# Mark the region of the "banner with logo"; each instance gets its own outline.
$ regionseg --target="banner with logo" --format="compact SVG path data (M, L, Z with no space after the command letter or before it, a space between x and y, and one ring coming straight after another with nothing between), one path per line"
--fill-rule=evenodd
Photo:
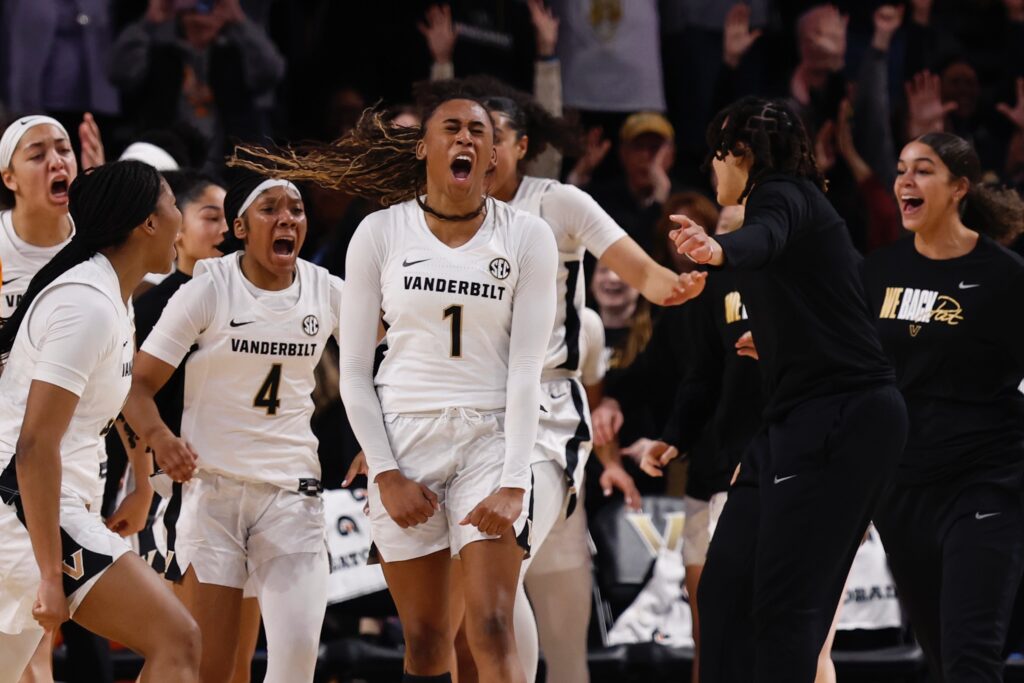
M328 603L332 604L348 600L385 589L386 585L380 565L366 565L371 542L369 520L365 514L366 489L332 489L323 491L325 521L331 570L328 586Z

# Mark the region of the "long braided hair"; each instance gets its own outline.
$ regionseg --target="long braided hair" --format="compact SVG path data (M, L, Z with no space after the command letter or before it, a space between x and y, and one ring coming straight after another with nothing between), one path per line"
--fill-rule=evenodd
M445 102L453 100L472 100L491 113L483 99L465 89L457 88L440 98L423 105L421 109L422 124L418 127L399 127L392 124L386 111L367 109L350 132L331 143L304 143L295 145L266 147L250 145L239 145L226 165L245 169L274 178L286 179L295 182L314 182L326 188L338 190L375 201L385 206L407 201L421 194L426 184L426 162L416 157L416 148L426 131L426 125L434 111Z
M741 204L757 183L768 174L780 173L810 180L823 191L827 190L827 182L818 169L813 152L813 144L800 118L784 100L755 97L745 97L722 109L710 123L707 130L708 155L705 161L705 169L715 159L723 160L730 153L738 157L752 154L753 162L746 185L739 198Z
M73 267L89 259L100 250L122 244L136 227L140 225L155 211L161 189L161 176L154 168L142 162L127 160L110 163L81 172L69 187L69 211L75 225L75 233L70 242L33 277L16 311L0 329L0 358L6 357L12 347L19 329L32 302L44 288Z

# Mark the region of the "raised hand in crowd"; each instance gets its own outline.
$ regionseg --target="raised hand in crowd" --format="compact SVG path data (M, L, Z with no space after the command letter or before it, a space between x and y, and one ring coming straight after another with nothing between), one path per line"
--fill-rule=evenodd
M841 14L839 8L833 5L826 5L821 7L821 11L811 28L809 37L812 48L811 52L816 66L821 66L833 71L841 70L845 62L847 35L848 16Z
M945 117L957 108L956 102L941 102L941 79L936 75L928 71L921 71L905 84L908 113L907 126L907 135L910 140L930 132L942 132L945 128Z
M418 29L425 39L434 62L440 64L448 64L452 61L457 35L457 31L452 20L450 5L434 5L427 9L424 21L418 23Z
M175 16L174 0L149 0L148 6L145 16L147 22L156 24L168 21Z
M874 30L871 43L872 47L882 52L888 52L893 36L902 24L905 8L901 5L884 4L878 7L873 14Z
M601 163L611 148L612 144L611 140L603 137L603 131L601 127L596 126L588 129L584 142L584 151L567 178L567 183L579 187L583 187L589 184L594 171Z
M614 442L624 422L624 417L619 403L616 399L605 396L597 407L592 410L592 423L594 434L594 446L599 447Z
M847 98L840 103L838 114L834 129L835 139L835 148L839 155L847 164L856 182L861 183L872 175L873 171L856 149L853 136L852 125L854 113L852 104Z
M672 186L668 173L673 161L674 145L673 140L665 140L651 160L649 175L653 190L651 197L655 201L660 204L666 203L671 192Z
M1016 102L1012 107L1006 103L1000 103L996 104L996 109L1001 113L1020 131L1024 131L1024 78L1016 78Z
M531 16L531 20L535 30L537 53L537 58L549 58L554 56L557 43L559 27L559 20L550 8L545 6L543 0L527 0Z
M764 32L760 29L751 31L750 26L751 9L747 3L737 3L726 13L723 35L723 62L729 67L734 69L738 67L743 57L754 43Z
M91 112L86 112L78 128L78 132L81 148L80 163L82 170L103 165L105 161L105 152L99 128Z

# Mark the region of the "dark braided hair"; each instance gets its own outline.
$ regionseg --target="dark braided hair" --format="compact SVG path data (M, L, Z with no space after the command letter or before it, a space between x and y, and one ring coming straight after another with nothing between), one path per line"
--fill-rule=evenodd
M969 182L968 192L960 202L958 209L964 226L1006 245L1024 231L1024 202L1015 190L997 185L983 183L981 162L973 146L966 140L954 134L943 132L932 132L919 137L915 141L929 146L947 167L953 180L963 178Z
M531 161L550 146L567 155L574 155L581 151L579 130L563 118L552 114L542 106L529 94L519 90L496 78L483 75L478 75L460 79L417 83L413 90L415 99L424 105L446 98L453 92L467 92L482 100L489 110L503 114L509 119L510 127L517 132L517 140L528 135L529 143L523 162Z
M166 171L162 173L175 197L176 205L183 210L185 206L198 200L208 187L213 186L221 187L221 184L210 175L191 169L183 169L174 171Z
M828 185L818 169L813 152L813 144L801 120L784 100L753 97L745 97L722 109L710 123L707 130L709 153L705 161L706 169L714 158L722 160L729 154L739 157L751 154L753 161L746 186L738 199L741 203L749 194L758 181L769 174L780 173L808 179L825 191Z
M117 246L126 241L133 230L155 211L161 188L161 176L153 167L139 161L124 160L89 169L78 175L69 188L69 211L75 225L75 233L70 242L34 276L17 309L0 330L0 357L5 357L10 352L21 324L33 301L44 288L73 267L86 261L102 249Z
M352 130L332 143L308 143L285 147L239 145L227 162L228 167L242 168L274 178L286 179L296 183L310 181L322 186L372 200L386 206L414 199L426 186L426 162L416 157L416 148L425 133L427 124L436 109L449 100L470 100L481 106L488 115L488 127L490 110L482 99L466 89L457 89L436 100L421 105L421 127L397 127L392 125L387 111L366 109Z

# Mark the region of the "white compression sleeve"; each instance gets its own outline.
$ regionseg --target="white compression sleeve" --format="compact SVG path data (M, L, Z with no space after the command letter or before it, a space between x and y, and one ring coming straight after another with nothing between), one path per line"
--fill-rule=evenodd
M375 479L380 473L398 468L384 425L380 402L374 386L373 365L382 300L381 285L381 268L384 261L384 250L365 220L351 240L346 257L346 285L341 301L339 327L343 332L338 340L340 352L340 391L352 429L366 456L371 478Z
M275 557L257 568L253 575L255 592L260 604L269 648L265 683L285 683L314 680L319 649L320 634L327 603L327 586L329 570L326 552L316 553L301 553Z
M556 277L558 262L557 248L550 227L539 219L523 215L517 256L519 275L514 293L508 365L505 432L506 438L506 457L500 483L502 487L527 489L530 482L530 461L538 427L540 399L540 377L547 346L554 323L556 304Z

